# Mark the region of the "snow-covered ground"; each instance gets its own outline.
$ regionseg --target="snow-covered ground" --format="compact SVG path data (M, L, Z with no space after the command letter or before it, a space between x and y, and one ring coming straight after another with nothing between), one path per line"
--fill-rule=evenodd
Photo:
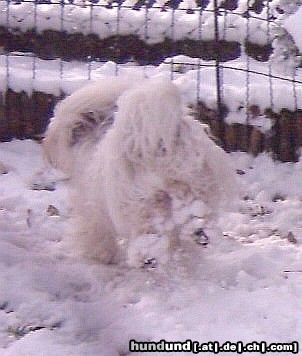
M254 158L243 153L233 153L232 157L243 185L243 199L238 210L220 215L212 230L208 231L211 241L207 248L197 247L189 254L184 256L164 269L130 269L125 267L97 265L73 256L64 244L66 227L69 223L70 211L66 197L66 184L55 172L45 171L44 178L48 183L48 190L39 190L42 177L37 176L37 172L44 170L41 147L32 141L16 141L0 145L0 212L0 356L93 356L138 355L142 353L129 353L128 344L131 338L139 341L156 340L183 341L190 339L201 342L225 340L250 342L254 341L281 342L301 341L302 333L302 252L302 163L274 163L266 154Z

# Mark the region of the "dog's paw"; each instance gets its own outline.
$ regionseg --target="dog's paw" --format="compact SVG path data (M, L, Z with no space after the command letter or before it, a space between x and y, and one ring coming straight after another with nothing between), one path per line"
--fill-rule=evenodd
M129 242L127 264L133 267L146 268L154 268L159 265L166 264L169 259L169 247L168 238L164 236L160 236L155 234L146 234L140 236Z

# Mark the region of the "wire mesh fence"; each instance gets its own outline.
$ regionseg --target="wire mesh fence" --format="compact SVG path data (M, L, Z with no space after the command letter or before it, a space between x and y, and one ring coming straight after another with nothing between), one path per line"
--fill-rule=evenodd
M0 68L2 100L0 114L0 135L2 140L14 137L32 137L42 134L52 113L55 102L87 81L100 79L104 75L117 75L132 70L140 73L144 76L167 75L178 84L199 118L209 124L227 150L242 149L257 153L264 150L272 150L281 160L297 160L302 142L302 134L299 126L302 106L302 80L299 51L291 35L283 25L284 18L298 9L299 1L239 0L127 0L123 1L93 0L0 0Z

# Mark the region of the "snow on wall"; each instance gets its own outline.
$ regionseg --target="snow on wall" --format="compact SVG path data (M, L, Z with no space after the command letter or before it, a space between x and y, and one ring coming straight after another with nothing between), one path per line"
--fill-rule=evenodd
M302 8L298 8L300 9L294 14L288 17L284 22L284 26L289 33L291 34L294 39L295 43L299 49L300 53L302 52L302 28L301 24L302 12Z
M24 91L30 95L34 91L39 91L59 97L61 93L70 94L75 90L88 82L88 72L92 80L100 80L105 76L115 75L118 69L118 74L127 74L136 78L162 76L171 77L171 67L170 58L158 66L139 67L129 64L117 66L114 62L101 63L95 62L88 64L77 62L63 62L59 60L43 60L15 55L8 56L2 55L0 59L0 91L4 93L7 87L16 92ZM254 105L259 107L261 114L265 109L270 108L277 112L284 108L291 110L302 109L302 74L302 70L297 71L296 79L301 81L301 84L294 85L289 76L286 80L274 78L270 80L267 76L271 70L268 65L249 59L249 70L257 71L263 74L246 73L246 58L241 58L228 62L228 65L236 69L228 68L221 70L223 81L222 93L223 101L230 111L226 119L228 123L246 123L246 107ZM216 69L214 61L204 61L183 56L175 56L173 60L173 77L175 82L179 87L186 103L195 105L198 97L208 108L217 109L217 98L215 74ZM263 131L269 130L271 126L271 121L264 117L253 121L249 124L259 127ZM8 63L8 70L5 68Z
M177 10L162 11L162 6L168 1L158 1L146 11L145 6L138 10L133 10L132 7L137 1L126 0L120 9L116 5L111 8L104 7L110 2L106 1L93 5L80 6L71 4L67 1L63 8L59 2L50 4L36 4L32 2L10 4L8 8L6 2L0 2L0 25L14 29L24 31L35 28L39 33L45 30L65 31L71 33L95 34L102 39L116 34L125 35L135 35L149 43L157 43L162 41L166 38L177 40L185 38L197 40L201 38L205 40L211 40L215 37L214 30L213 1L210 1L206 8L201 11L192 0L181 2ZM278 23L266 21L268 14L266 8L259 15L250 11L251 17L242 16L247 9L247 0L241 0L235 12L225 10L221 10L219 18L219 29L220 37L228 41L238 41L243 43L248 36L249 41L262 45L270 43L279 27ZM271 9L272 14L280 16L274 9L279 2L275 2ZM187 8L193 8L192 12L187 12ZM83 0L80 4L86 4ZM177 23L177 27L172 25Z
M135 6L138 0L126 0L120 5L108 0L97 1L75 0L64 0L62 7L62 1L53 0L38 1L27 0L26 2L17 1L11 2L0 1L0 25L12 32L25 32L34 30L38 33L48 30L63 32L69 34L79 34L86 35L93 34L102 39L117 35L127 36L134 35L148 44L162 43L166 38L175 41L183 39L209 41L215 39L214 1L210 0L203 8L197 7L195 1L187 0L180 2L175 12L166 4L168 0L159 0L149 4L147 9L146 5ZM223 0L217 2L219 7L218 26L218 35L220 40L241 43L244 48L246 43L251 43L261 46L272 45L274 50L270 61L281 73L293 75L296 67L300 64L295 43L283 24L287 17L299 8L299 0L274 0L269 3L269 9L266 1L260 2L260 11L254 7L254 1L238 0L236 10L227 10ZM245 15L248 9L249 16ZM294 38L299 38L299 33Z
M132 10L136 0L125 0L120 8L106 0L93 3L82 0L65 1L65 6L61 6L60 1L44 4L32 1L17 3L0 1L0 24L12 31L18 30L23 31L34 29L39 32L46 30L65 31L69 33L97 34L102 39L116 34L125 35L136 35L150 44L160 42L167 38L175 40L186 38L198 40L212 40L215 36L214 31L213 0L204 9L196 8L195 1L185 0L179 4L177 11L168 8L162 11L166 1L157 1L148 9L143 6L138 10ZM230 111L227 119L228 123L246 123L246 107L256 105L262 113L267 107L278 113L283 107L291 110L302 109L302 70L296 70L296 61L294 52L288 57L288 41L282 25L287 16L298 9L299 1L272 0L269 11L265 6L259 13L250 10L250 17L243 16L247 9L247 0L240 0L235 11L220 9L218 20L220 38L229 41L237 41L243 44L247 40L262 45L273 42L275 52L269 63L260 63L242 54L241 58L229 62L224 66L231 66L236 69L221 69L223 86L222 91L223 100ZM132 68L133 64L120 65L110 62L105 63L93 62L87 64L76 62L64 62L60 60L41 60L37 58L18 56L13 54L0 56L0 89L3 93L8 87L17 92L25 91L30 94L34 90L58 96L62 93L69 94L87 82L89 76L94 80L100 79L104 76L127 72L149 77L161 75L171 77L171 66L168 59L158 67L150 66ZM217 94L215 76L215 63L197 58L191 58L184 56L177 56L173 59L173 76L183 93L188 103L196 103L197 97L210 108L216 109L217 104ZM271 128L270 119L260 118L250 123L265 131ZM287 81L275 78L269 79L270 74L281 75L288 74ZM246 70L259 72L266 75L252 73L247 74ZM294 72L295 80L300 80L301 84L292 82ZM271 15L276 21L266 21ZM223 1L217 1L221 7ZM300 10L295 18L299 18ZM295 33L298 26L296 21ZM291 15L288 21L295 16Z

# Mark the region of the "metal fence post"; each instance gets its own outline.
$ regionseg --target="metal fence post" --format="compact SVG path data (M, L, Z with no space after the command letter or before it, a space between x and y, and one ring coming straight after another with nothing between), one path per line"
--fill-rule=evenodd
M219 24L218 19L219 13L219 9L217 0L213 0L214 8L214 31L216 50L217 50L215 62L216 87L217 105L217 110L219 118L219 126L220 124L219 131L219 138L223 144L224 141L224 126L223 124L224 118L222 98L221 90L222 88L222 83L220 63L220 49Z

